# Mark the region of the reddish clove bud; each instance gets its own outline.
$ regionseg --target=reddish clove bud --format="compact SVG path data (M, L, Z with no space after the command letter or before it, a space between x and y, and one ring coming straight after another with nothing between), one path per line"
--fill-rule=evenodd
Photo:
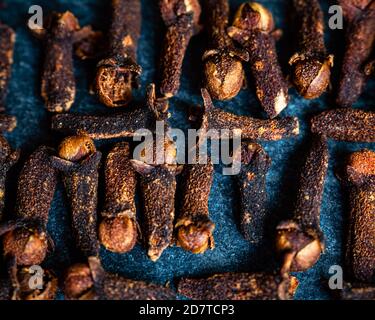
M358 110L359 109L344 108L346 109L335 109L326 111L314 117L311 122L311 131L315 133L322 134L333 139L354 142L375 142L375 112Z
M320 6L318 0L293 0L296 18L298 23L297 28L299 31L298 48L298 52L291 57L289 63L292 68L292 80L296 88L300 95L307 99L313 99L317 98L325 92L329 84L331 72L330 69L333 65L333 55L327 54L324 42L324 17Z
M269 170L271 164L271 160L260 144L252 143L242 143L241 158L241 170L239 174L236 178L239 188L240 196L241 200L240 223L242 235L248 240L254 243L261 243L264 235L266 210L266 188L265 183L267 171Z
M130 251L136 243L137 236L136 208L135 203L136 177L135 172L130 162L131 154L129 143L123 142L116 145L110 152L106 160L105 169L105 182L106 188L105 195L105 207L101 214L103 219L99 227L99 235L100 241L108 250L118 253L124 253Z
M226 30L228 26L229 12L229 5L228 0L205 0L205 13L207 16L207 23L206 28L209 35L211 43L209 49L203 54L204 70L205 86L214 99L227 100L232 98L237 95L244 83L244 74L242 65L242 61L248 61L249 57L245 50L235 48L232 40L227 34Z
M77 241L77 246L86 257L94 256L98 255L99 249L99 245L97 233L97 199L98 177L98 169L101 158L101 153L97 151L93 142L89 137L83 136L74 136L66 138L62 141L59 147L58 157L52 157L53 166L58 170L63 172L64 184L70 203L72 215L73 230Z
M339 83L338 94L335 102L342 107L351 107L357 100L364 89L368 75L366 73L366 64L370 62L373 49L375 42L375 1L371 0L363 0L359 1L347 0L340 0L339 2L343 9L347 24L346 46L341 73L341 79Z
M267 9L260 4L255 2L242 4L238 10L232 25L228 30L229 36L242 45L248 51L252 74L255 81L257 96L263 108L267 113L270 118L274 118L287 106L289 98L288 95L288 85L282 73L277 57L275 41L273 34L274 30L274 23L272 15Z
M140 35L141 27L141 0L112 0L112 24L108 34L109 38L109 49L108 56L99 62L97 69L96 82L96 90L100 101L109 107L118 107L127 105L131 99L133 87L138 87L138 79L142 71L141 67L136 63L137 53L137 46Z
M201 127L201 134L206 134L210 129L215 131L210 133L210 138L215 139L220 139L220 130L230 130L230 137L232 137L234 130L240 130L242 139L274 141L283 139L298 135L299 133L299 125L297 117L288 117L281 119L264 120L260 119L256 119L246 116L239 116L231 113L225 112L218 108L215 108L212 102L210 95L206 89L202 89L202 95L204 102L204 112Z
M158 285L146 283L142 281L136 281L124 278L114 274L107 273L102 267L99 259L91 256L88 260L88 265L84 264L74 265L68 270L64 280L64 291L66 299L75 300L162 300L170 300L175 299L175 294L171 289Z
M301 175L299 191L293 219L281 222L277 227L276 246L278 251L282 253L284 261L281 272L285 274L291 271L305 271L314 265L318 260L324 248L323 235L320 226L320 209L324 187L325 179L328 167L328 150L327 141L322 136L315 136Z
M262 273L225 273L214 275L208 278L200 279L196 279L184 278L179 281L178 286L178 293L194 300L285 300L292 299L296 290L298 285L298 281L295 277L287 276L284 278L279 275Z

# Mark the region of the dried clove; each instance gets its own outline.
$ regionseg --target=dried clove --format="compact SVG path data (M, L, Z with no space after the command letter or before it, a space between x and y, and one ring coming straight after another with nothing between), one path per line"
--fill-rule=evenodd
M170 300L175 299L175 293L170 289L159 285L146 283L142 281L136 281L124 278L115 274L107 273L102 267L99 259L94 257L90 257L87 264L78 264L70 267L64 280L64 291L66 299L75 300Z
M241 150L241 168L240 172L236 177L240 194L240 222L241 232L245 239L254 243L261 243L264 236L266 208L266 176L271 164L271 160L260 144L248 142L243 142Z
M17 120L15 116L13 116L5 114L0 114L0 132L10 132L12 131L16 128L17 124Z
M16 215L14 220L3 223L0 227L0 235L3 235L3 243L4 253L7 258L14 258L17 265L24 266L39 265L45 258L50 240L46 230L49 212L55 189L57 182L57 171L51 166L51 156L53 151L45 146L41 146L35 151L25 163L21 172L18 182L17 200Z
M296 290L298 285L298 281L295 277L287 276L284 278L277 274L255 273L225 273L213 275L207 278L199 279L184 278L179 281L178 286L178 293L194 300L287 300L292 299Z
M211 44L205 52L203 56L205 85L210 94L214 99L223 100L231 99L237 95L244 83L244 74L242 61L248 61L249 57L246 50L236 48L232 40L228 35L226 30L228 26L229 12L229 5L228 0L204 0L207 24L206 28L209 35Z
M199 20L201 12L201 8L198 0L159 0L159 5L162 17L167 29L164 41L163 50L161 56L161 80L160 93L169 98L175 95L178 91L180 84L181 71L183 61L188 45L193 34L199 30Z
M138 79L143 69L136 62L138 40L140 36L141 28L141 0L112 0L112 22L110 30L108 34L109 38L109 50L106 58L100 61L97 67L97 71L95 83L96 91L100 101L109 107L118 107L127 105L131 99L133 87L138 87Z
M340 291L340 295L342 300L375 300L375 288L374 286L370 286L366 284L359 284L353 285L349 284L345 284L343 289Z
M8 90L8 85L11 74L11 69L13 62L14 44L15 46L16 35L13 29L6 25L0 22L0 111L5 111L5 101L7 96Z
M101 153L96 149L93 141L88 137L82 136L71 136L66 138L59 144L58 157L53 157L52 162L54 167L63 173L63 179L65 187L70 203L72 218L72 225L78 248L86 257L97 256L99 252L99 244L97 232L97 200L98 178L98 170L101 158Z
M375 205L375 152L370 150L365 149L360 151L352 153L346 166L343 176L341 179L349 188L350 209L349 224L349 231L346 256L347 264L353 279L364 283L373 283L375 279L375 223L374 219Z
M263 108L267 113L270 118L274 118L287 106L289 98L288 95L288 85L283 75L277 56L274 35L274 22L272 14L264 7L261 4L254 2L242 4L236 14L232 26L228 28L228 35L245 48L249 54L252 74L255 81L256 91L257 96Z
M336 109L325 111L314 117L311 122L311 131L315 133L322 134L332 139L353 142L375 142L375 112L367 111L349 108L344 109Z
M314 136L311 148L309 152L301 174L299 190L293 218L289 220L281 222L277 228L276 243L276 248L283 256L283 264L281 272L285 274L291 271L304 271L310 268L317 262L324 247L323 233L320 228L320 209L323 193L325 179L328 167L328 147L326 139L321 136Z
M99 226L99 237L100 241L108 250L118 253L124 253L132 250L136 242L137 238L136 205L135 207L136 174L130 162L131 153L129 143L125 142L120 142L109 152L105 165L105 183L106 187L105 194L105 204L104 209L101 214L103 218Z
M371 0L354 1L352 0L340 0L339 3L342 6L344 15L348 24L346 38L346 48L341 71L341 75L336 102L340 107L351 107L357 100L364 89L368 75L366 75L366 64L370 62L373 49L375 42L375 1Z
M177 236L177 244L186 250L196 254L205 252L209 248L214 249L214 239L212 233L216 225L209 219L209 213L208 202L214 174L214 168L211 160L207 155L207 164L202 164L198 162L194 164L185 164L183 171L183 179L184 183L182 203L175 227Z
M205 134L211 130L210 135L210 139L220 139L220 130L230 130L230 137L232 137L235 130L241 130L241 137L244 139L259 140L274 141L283 139L298 135L299 133L299 123L297 117L288 117L281 119L270 119L268 120L256 119L246 116L241 116L226 112L214 107L210 95L206 89L202 89L202 95L204 102L204 111L201 128L201 134Z
M307 99L315 99L322 95L326 90L329 84L331 72L330 69L333 65L333 55L328 55L324 43L324 18L322 10L319 4L318 0L293 0L294 9L299 31L298 47L298 51L290 58L289 63L292 68L292 80L296 88L300 95Z

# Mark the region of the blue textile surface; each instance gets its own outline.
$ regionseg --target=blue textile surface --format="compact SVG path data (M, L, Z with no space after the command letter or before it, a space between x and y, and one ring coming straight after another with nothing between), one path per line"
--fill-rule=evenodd
M298 178L309 143L308 124L312 115L333 107L332 93L328 93L314 101L303 100L292 88L289 107L282 112L281 116L299 116L302 134L296 138L278 142L262 143L272 159L272 167L268 175L267 190L269 196L270 240L260 248L253 247L241 237L236 223L238 197L233 178L216 172L210 200L210 211L216 226L215 232L216 248L202 255L193 255L175 246L167 250L155 264L147 258L145 250L139 245L130 253L122 255L111 254L102 249L101 255L106 269L133 278L162 283L184 276L197 276L227 271L247 271L271 269L275 266L271 237L275 224L292 212L298 186ZM13 70L7 103L7 112L18 117L18 127L7 136L12 146L22 150L22 156L18 165L11 171L8 198L7 212L11 216L15 196L17 176L25 158L40 144L57 145L59 139L49 129L49 115L45 110L40 95L40 73L42 61L42 44L27 31L28 8L35 3L41 5L45 15L52 10L59 11L71 10L77 17L82 25L91 24L97 29L105 30L110 18L109 1L91 0L4 0L0 13L0 20L14 28L17 33ZM329 141L330 161L321 214L321 224L326 240L326 249L319 262L311 269L298 275L300 285L296 295L296 299L324 299L332 297L326 285L330 265L343 264L345 221L347 216L346 195L333 172L342 165L344 157L351 152L366 147L374 150L374 144L348 143ZM191 41L184 64L181 87L177 96L171 100L171 126L188 129L187 110L189 105L202 103L199 92L201 81L201 57L206 43L204 35L198 35ZM138 50L139 62L143 66L142 87L136 94L135 100L142 101L147 84L157 80L158 62L164 30L155 1L143 0L142 4L143 26ZM72 263L79 260L79 255L75 252L70 225L70 215L61 182L53 203L48 227L57 247L46 263L59 274ZM284 35L278 43L278 53L283 67L286 72L288 59L293 53L293 31L290 1L282 0L260 1L274 13L277 28L283 28ZM107 110L88 92L95 64L76 60L77 97L71 111L85 113L105 112ZM264 117L256 98L250 77L248 87L229 102L215 102L216 106L235 113L260 117ZM344 42L344 30L331 30L327 27L327 47L336 57L332 84L334 89L337 84L337 74L340 68ZM370 109L374 104L374 93L375 83L372 79L355 107ZM328 6L331 1L320 1L324 8L325 16L328 21ZM231 1L232 14L242 1ZM97 144L107 151L111 142Z

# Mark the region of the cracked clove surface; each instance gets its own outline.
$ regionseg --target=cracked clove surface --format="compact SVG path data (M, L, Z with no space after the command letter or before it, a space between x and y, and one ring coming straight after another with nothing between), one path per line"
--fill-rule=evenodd
M178 284L178 293L194 300L287 300L292 299L298 285L298 281L295 277L289 276L284 278L279 275L262 273L224 273L214 275L207 278L198 279L186 278L181 279Z
M311 125L311 130L313 133L322 134L332 139L353 142L375 142L375 112L349 108L336 109L325 111L312 118Z
M252 118L247 116L241 116L226 112L214 107L210 95L206 89L202 89L202 95L204 102L204 108L201 127L201 135L207 135L212 139L220 139L220 130L229 130L229 137L232 137L235 132L239 133L239 129L240 131L242 139L260 140L271 141L275 141L299 135L299 123L297 117L288 117L280 119L269 119L265 120Z
M204 0L204 9L206 16L206 27L210 43L202 58L204 65L204 84L212 97L219 100L227 100L236 96L242 88L244 81L244 74L242 61L248 61L249 57L245 50L236 48L232 40L228 35L226 30L228 26L229 14L229 5L228 0Z
M95 84L97 94L101 102L109 107L119 107L128 105L132 97L132 89L139 87L139 77L142 72L142 68L137 63L137 48L141 30L141 0L112 0L112 23L108 34L109 38L109 48L107 56L98 63Z
M229 36L241 45L249 54L249 60L253 77L255 81L256 93L262 107L266 112L270 118L274 118L287 106L289 98L288 95L288 83L284 77L277 57L275 40L273 35L274 29L274 22L272 14L264 7L260 4L255 2L243 3L238 9L231 27L227 28Z
M108 154L105 165L105 203L104 210L101 212L102 220L99 226L99 238L102 245L112 252L121 253L129 252L135 246L137 239L137 228L135 200L136 182L136 174L130 162L131 154L129 143L122 142L115 145L113 149Z
M293 4L299 32L298 45L298 52L293 55L289 60L292 70L292 80L295 87L301 96L307 99L315 99L322 95L326 90L330 82L331 68L333 65L333 55L328 55L324 43L324 16L318 0L293 0Z
M291 220L283 221L277 226L276 245L277 250L282 254L283 262L281 273L286 274L290 272L304 271L312 267L318 260L324 248L323 234L320 228L320 208L324 189L324 185L328 167L328 147L326 139L321 136L314 136L311 148L309 152L301 174L299 191L293 217Z
M240 198L240 224L241 232L245 239L253 243L262 243L265 229L266 205L267 196L266 193L266 175L271 165L271 159L262 147L262 146L256 143L248 142L243 142L241 150L241 169L239 174L235 177L239 188Z

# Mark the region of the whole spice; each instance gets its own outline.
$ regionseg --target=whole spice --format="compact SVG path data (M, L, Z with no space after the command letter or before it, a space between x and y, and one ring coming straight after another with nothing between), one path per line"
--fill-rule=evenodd
M8 172L13 165L18 161L19 155L19 151L13 151L10 146L8 142L4 137L0 135L0 223L3 219L3 212L5 203L5 185Z
M244 83L244 74L242 65L242 61L248 61L249 57L246 51L235 47L232 40L228 35L226 30L228 26L229 12L229 5L228 0L204 0L204 7L207 21L206 28L211 42L209 47L203 55L204 69L204 78L205 86L214 99L227 100L232 98L237 95Z
M114 274L107 273L102 267L99 259L94 257L90 257L87 264L78 264L69 268L64 280L64 291L66 299L77 300L161 300L170 300L175 299L175 294L171 289L158 285L146 283L142 281L136 281L124 278Z
M214 168L211 159L207 156L207 164L200 164L197 157L197 162L193 164L185 164L183 171L183 179L184 183L182 203L175 227L177 236L177 244L184 249L196 254L205 252L209 248L214 249L214 239L212 233L216 225L209 219L209 213L208 202L214 174Z
M314 117L311 122L311 131L319 134L323 134L332 139L353 142L375 142L375 112L358 110L358 109L347 108L343 109L335 109L326 111Z
M17 120L15 116L13 116L5 114L0 114L0 132L10 132L14 130L17 125Z
M204 102L204 112L201 127L201 134L203 135L209 132L212 139L220 139L220 130L230 130L230 137L232 137L235 130L241 130L241 137L245 139L274 141L283 139L298 135L299 133L299 125L297 117L288 117L281 119L274 119L268 120L256 119L246 116L241 116L226 112L214 107L210 95L206 89L202 89L202 95Z
M164 41L163 50L161 54L161 78L160 93L169 98L175 95L179 89L182 65L186 50L193 34L199 30L199 20L201 12L201 8L198 0L159 0L159 5L162 17L167 29Z
M323 235L320 226L320 209L324 187L325 179L328 167L328 148L326 139L321 136L314 136L311 147L301 174L299 190L293 218L290 220L281 222L277 227L276 246L277 250L282 254L283 258L282 274L286 274L290 271L303 271L308 269L314 265L318 260L322 251L324 250Z
M138 78L142 71L141 67L136 62L138 40L140 36L141 26L141 0L112 0L112 24L108 34L109 38L109 50L106 58L100 61L97 67L96 81L96 90L100 101L109 107L120 107L128 104L131 99L133 87L138 87Z
M98 170L101 158L101 153L96 149L93 141L88 137L80 135L68 137L63 140L59 146L58 157L52 157L53 166L63 173L63 178L65 187L70 203L72 218L73 231L76 239L78 249L83 253L85 257L96 256L99 252L99 244L97 232L97 200L98 178Z
M214 275L207 278L199 279L184 278L179 281L178 286L178 293L194 300L285 300L292 299L298 285L298 281L295 277L287 276L284 278L277 274L255 273L224 273Z
M245 239L250 241L253 243L262 243L264 235L266 210L266 176L271 164L271 160L260 144L249 142L243 142L241 152L241 168L240 172L236 177L239 189L240 197L240 220L241 232Z
M330 69L333 65L333 55L328 55L324 43L324 18L322 10L319 4L318 0L293 0L295 15L297 22L297 30L299 30L298 51L290 58L289 63L292 68L292 80L296 88L300 95L307 99L313 99L317 98L325 92L330 82Z
M288 85L284 77L280 66L277 57L274 35L274 23L272 14L264 7L261 4L254 2L242 4L236 14L232 26L228 28L228 35L244 47L249 54L249 58L252 73L255 83L257 96L263 108L267 113L270 118L274 118L287 106L289 98L288 95Z
M359 284L353 285L349 284L345 284L343 289L340 292L341 299L346 300L375 300L375 286L370 286L366 284Z
M5 101L7 96L8 90L8 85L11 74L11 68L13 63L14 43L15 45L16 35L13 29L6 25L0 22L0 111L4 111L5 107Z
M341 79L339 83L338 94L335 102L342 107L350 107L356 102L364 89L368 75L366 75L366 63L370 62L373 49L375 42L375 1L371 0L363 0L359 1L347 0L338 1L343 9L347 24L346 46L341 73Z
M349 231L346 256L346 261L352 277L355 281L359 281L365 283L373 283L375 280L375 223L374 219L375 205L375 152L370 150L365 149L360 151L352 153L346 166L342 179L345 184L349 186L350 211L349 222Z
M57 171L51 166L51 156L53 151L45 146L41 146L35 151L25 163L18 180L17 203L15 219L2 224L0 228L0 235L3 235L3 243L4 255L8 258L14 258L17 265L28 266L41 264L47 253L49 238L46 230L49 212L57 181Z
M100 224L99 229L99 237L100 241L108 250L118 253L124 253L130 251L135 245L137 238L136 208L135 204L136 176L135 172L130 162L131 153L129 143L125 142L121 142L114 147L108 155L105 165L105 205L101 215L103 219Z

